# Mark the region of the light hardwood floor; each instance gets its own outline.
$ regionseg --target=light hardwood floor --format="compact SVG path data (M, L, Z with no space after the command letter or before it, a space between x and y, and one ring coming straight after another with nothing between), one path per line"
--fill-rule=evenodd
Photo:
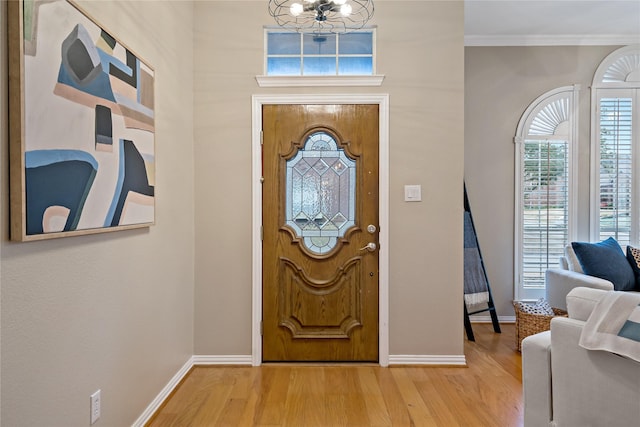
M387 368L371 365L264 365L260 367L195 367L149 423L150 427L181 426L294 426L298 427L361 426L452 426L513 427L522 426L523 409L521 375L521 355L515 349L513 324L502 324L502 334L495 334L490 324L473 324L476 342L465 341L465 351L468 367L440 367L394 366Z

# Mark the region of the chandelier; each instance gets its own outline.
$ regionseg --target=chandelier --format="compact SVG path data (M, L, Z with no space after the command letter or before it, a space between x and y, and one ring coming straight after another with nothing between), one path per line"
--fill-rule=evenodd
M278 25L285 29L300 32L306 32L319 34L326 33L345 33L363 28L373 15L374 9L373 0L269 0L269 13L276 21Z

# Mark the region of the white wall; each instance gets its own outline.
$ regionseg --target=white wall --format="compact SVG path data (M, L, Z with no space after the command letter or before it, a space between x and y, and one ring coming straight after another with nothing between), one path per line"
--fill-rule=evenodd
M578 218L578 240L589 240L589 204L590 108L590 86L596 69L602 60L619 46L559 46L555 47L466 47L465 55L465 177L478 238L499 316L513 316L514 250L514 145L513 140L518 122L528 105L539 96L554 88L576 84L581 84L579 112Z
M206 355L251 355L251 95L271 93L388 93L390 97L390 355L461 355L463 351L462 310L463 48L463 6L461 1L377 1L373 23L378 25L377 43L378 73L387 75L380 88L351 88L261 89L254 78L263 73L263 25L273 25L264 1L201 1L195 3L195 164L196 217L195 353ZM403 202L404 184L422 184L423 201L418 203Z
M26 243L8 242L8 205L7 64L6 31L0 32L0 145L2 149L1 177L2 206L1 279L2 305L2 426L89 426L89 395L97 389L102 389L102 415L99 426L124 426L133 423L157 394L193 353L194 211L193 179L193 5L189 2L106 2L84 1L80 4L106 28L154 67L156 78L156 225L148 229ZM0 27L6 29L6 1L0 4Z

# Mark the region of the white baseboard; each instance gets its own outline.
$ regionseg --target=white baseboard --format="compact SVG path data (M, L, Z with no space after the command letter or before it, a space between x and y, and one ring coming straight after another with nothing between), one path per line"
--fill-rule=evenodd
M132 425L132 427L143 427L151 418L175 388L187 374L193 366L193 357L190 357L187 361L171 379L168 384L164 387L156 397L140 416Z
M224 355L220 356L214 355L194 355L192 359L194 365L247 365L252 366L252 355Z
M451 365L466 366L466 360L464 355L389 355L389 365L430 365L434 366L441 365Z
M390 355L389 360L390 364L405 364L428 365L466 365L466 361L464 355ZM227 355L223 356L207 355L193 355L192 360L194 365L252 365L252 357L247 355Z
M469 320L473 323L492 323L492 318L488 315L482 315L484 316L476 315L471 315ZM498 316L498 319L500 323L515 323L515 316Z

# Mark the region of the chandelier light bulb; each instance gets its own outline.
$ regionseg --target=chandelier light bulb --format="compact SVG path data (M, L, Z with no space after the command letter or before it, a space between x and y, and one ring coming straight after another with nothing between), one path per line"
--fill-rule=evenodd
M340 7L340 11L341 15L346 17L347 16L351 15L352 11L352 6L349 4L344 4Z
M290 12L292 16L296 17L303 13L303 5L299 3L292 3L290 7Z
M344 5L346 2L346 0L333 0L333 3L337 5Z

